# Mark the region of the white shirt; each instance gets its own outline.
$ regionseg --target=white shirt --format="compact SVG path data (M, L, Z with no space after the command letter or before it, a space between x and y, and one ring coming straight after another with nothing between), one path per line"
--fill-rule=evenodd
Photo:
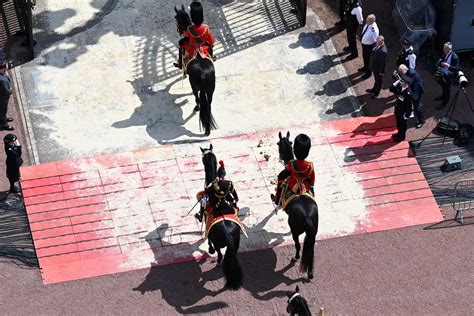
M413 48L412 46L407 49L404 50L407 51L411 49L413 53L412 54L408 55L407 59L409 64L409 69L415 69L416 63L416 56L414 52L413 52Z
M375 21L374 23L370 24L371 25L365 24L364 26L361 34L363 34L362 36L361 43L365 45L372 45L375 43L376 39L379 35L379 30L377 25Z
M358 7L353 8L351 12L352 15L355 15L360 25L362 25L364 21L362 13L362 7L360 6L356 6Z

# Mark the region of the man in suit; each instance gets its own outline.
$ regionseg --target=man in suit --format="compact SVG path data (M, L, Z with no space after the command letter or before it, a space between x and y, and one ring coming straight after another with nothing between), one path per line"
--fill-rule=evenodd
M403 76L403 79L395 81L390 88L390 91L394 93L397 97L394 110L396 119L397 133L392 135L392 137L395 142L400 142L406 139L407 124L407 120L411 112L412 106L412 95L410 87L411 79L406 76Z
M450 99L451 85L454 78L459 71L459 66L460 62L459 58L456 53L452 52L452 45L450 42L446 42L443 47L443 55L441 59L437 62L437 66L440 72L440 75L438 81L442 88L442 95L434 100L443 102L435 109L440 110L446 107Z
M7 113L9 101L12 91L11 80L7 73L8 64L4 61L3 63L0 63L0 130L5 130L10 131L15 129L12 127L7 123L13 121L13 119L7 117Z
M376 18L374 14L369 14L366 19L366 23L362 29L361 38L362 49L363 61L364 62L363 67L357 69L359 70L357 71L364 72L362 79L366 79L370 77L371 73L369 68L370 58L371 53L375 45L376 40L379 34L379 30L376 22Z
M424 83L419 74L415 70L411 68L409 69L405 64L401 64L398 69L399 74L408 78L409 78L409 85L411 92L411 96L413 104L414 112L415 116L417 120L415 127L417 128L421 128L425 122L421 107L421 98L424 92Z
M370 57L370 64L369 62L370 71L373 73L375 82L372 89L366 89L367 92L371 93L371 99L376 98L379 94L382 88L383 77L385 72L386 65L386 61L388 53L386 46L384 43L384 37L381 35L379 35L376 40L375 46L372 51Z
M345 9L346 29L348 44L349 45L342 50L352 53L347 58L348 60L358 58L358 53L356 37L357 32L359 25L362 25L364 21L363 19L362 10L359 0L349 0L347 4Z
M343 29L346 25L345 20L345 10L347 3L348 0L339 0L339 13L340 21L336 22L335 25L338 26L343 27Z

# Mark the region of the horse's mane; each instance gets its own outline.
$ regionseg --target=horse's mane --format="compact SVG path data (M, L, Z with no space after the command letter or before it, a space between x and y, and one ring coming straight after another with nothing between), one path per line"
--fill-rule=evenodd
M180 10L175 7L176 16L175 17L178 27L178 31L182 34L183 34L187 27L193 24L192 23L190 16L186 11L183 5Z
M217 175L217 160L215 154L211 151L207 151L203 156L202 160L204 165L206 181L206 186L211 182L216 179Z
M286 166L290 160L293 160L294 158L291 141L286 137L282 137L278 143L279 149L279 154L280 158Z

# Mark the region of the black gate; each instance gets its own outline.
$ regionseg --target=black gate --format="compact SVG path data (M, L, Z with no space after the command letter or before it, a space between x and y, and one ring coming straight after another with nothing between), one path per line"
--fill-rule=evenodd
M301 26L305 26L306 24L307 4L307 0L290 0L290 3L291 1L293 7L296 9L299 21Z

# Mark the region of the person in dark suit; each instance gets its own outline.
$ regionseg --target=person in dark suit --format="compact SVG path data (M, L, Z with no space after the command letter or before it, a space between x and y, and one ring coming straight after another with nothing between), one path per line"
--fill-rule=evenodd
M20 181L20 171L19 169L23 163L21 156L22 153L21 146L17 138L14 134L7 134L4 138L5 151L6 155L6 174L10 184L9 193L17 193L21 190L16 186L15 187L15 182Z
M397 133L392 135L392 137L395 142L400 142L406 139L407 124L407 120L410 115L412 107L412 93L410 87L411 79L404 75L403 79L398 80L390 87L390 91L394 93L397 97L394 110L395 114L397 129Z
M340 21L339 21L334 24L337 26L344 27L346 26L345 17L345 10L347 3L348 0L339 0L339 13Z
M421 77L416 70L409 68L404 64L401 64L398 69L399 74L403 75L409 78L411 94L413 104L414 114L417 120L415 127L417 128L421 128L425 122L421 106L421 98L424 92L424 83Z
M7 118L7 113L9 101L10 97L12 93L11 80L7 74L7 70L8 66L7 62L4 61L3 63L0 63L0 130L8 130L10 131L15 129L13 127L9 126L8 122L10 122L14 119Z
M439 76L438 81L442 88L442 95L434 100L443 102L435 109L440 110L446 107L450 99L451 85L454 78L459 71L460 60L456 53L452 52L452 45L450 42L446 42L443 46L443 56L438 60L437 64Z
M343 51L348 51L352 54L346 58L349 60L354 59L358 57L358 53L356 37L357 32L359 25L362 25L364 21L362 12L362 8L359 0L349 0L345 8L346 30L347 36L348 46L344 47Z
M386 46L384 43L384 38L381 34L377 38L375 47L370 55L370 64L369 62L370 71L373 73L375 82L372 89L366 89L367 92L371 93L371 99L376 98L379 94L382 88L383 77L385 72L386 65L386 61L388 53Z

